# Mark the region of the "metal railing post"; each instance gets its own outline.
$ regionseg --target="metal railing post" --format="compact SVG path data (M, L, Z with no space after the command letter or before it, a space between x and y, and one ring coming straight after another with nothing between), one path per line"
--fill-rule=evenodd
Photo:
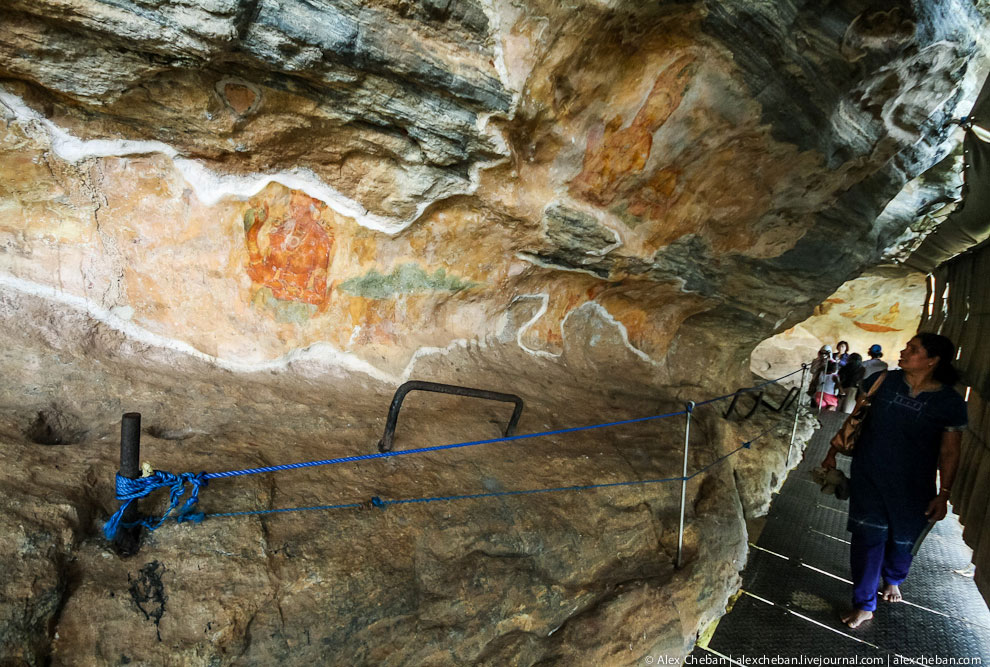
M794 400L795 410L794 419L790 439L787 460L787 465L790 466L791 455L796 435L796 431L800 412L800 407L801 397L803 393L805 381L809 366L807 363L803 363L800 383L798 392L795 402Z
M141 414L132 412L123 414L121 423L120 460L119 475L131 479L138 479L141 475L140 462L140 444ZM137 553L140 545L141 526L125 527L127 523L132 523L140 517L136 502L130 505L121 518L121 527L114 542L114 548L117 554L124 557L133 555Z
M827 375L827 365L821 372L816 389L816 393L818 397L818 414L820 415L823 405L824 393L823 388L824 390L825 379Z
M690 430L692 414L695 404L692 400L686 403L686 418L683 462L680 510L676 567L678 568L682 567L684 526L685 518L687 480Z

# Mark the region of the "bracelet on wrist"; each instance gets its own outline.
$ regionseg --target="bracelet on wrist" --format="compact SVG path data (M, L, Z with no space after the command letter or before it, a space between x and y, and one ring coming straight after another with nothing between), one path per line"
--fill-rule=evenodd
M940 495L944 493L945 494L950 495L951 493L951 489L946 488L942 487L939 492Z

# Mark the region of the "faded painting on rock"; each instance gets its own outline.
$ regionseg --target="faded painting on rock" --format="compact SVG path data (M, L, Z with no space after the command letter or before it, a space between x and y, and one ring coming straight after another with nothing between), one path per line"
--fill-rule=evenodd
M249 261L246 271L257 288L255 294L268 289L272 298L281 301L315 306L315 312L325 312L330 294L329 274L334 240L334 236L322 219L325 204L300 192L293 192L287 202L282 198L260 201L243 215Z

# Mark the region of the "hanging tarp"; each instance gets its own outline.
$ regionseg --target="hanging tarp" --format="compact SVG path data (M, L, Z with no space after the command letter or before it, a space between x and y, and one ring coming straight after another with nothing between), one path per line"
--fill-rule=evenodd
M982 395L984 399L990 400L990 313L990 241L938 267L933 273L929 284L931 309L924 308L919 330L940 333L949 337L959 347L959 355L954 363L961 372L964 384L971 387Z
M973 561L976 566L976 582L985 599L990 600L990 443L990 334L990 240L941 265L933 272L920 327L921 331L937 332L947 336L957 344L959 351L955 364L962 374L962 384L972 388L969 395L969 425L963 436L961 459L951 498L954 508L964 526L963 540L974 550Z
M964 527L963 536L965 542L973 551L972 561L976 567L974 579L985 600L990 600L990 445L986 439L990 430L990 403L974 392L969 401L970 424L963 437L959 469L952 491L951 502Z
M990 145L980 139L971 127L966 132L964 140L964 176L965 180L962 203L940 223L937 229L929 235L904 263L908 267L928 274L938 265L990 238Z
M922 273L931 273L937 266L987 240L990 236L990 142L990 90L990 76L984 84L968 117L963 120L963 126L967 128L964 139L964 184L961 196L962 201L921 244L903 264Z

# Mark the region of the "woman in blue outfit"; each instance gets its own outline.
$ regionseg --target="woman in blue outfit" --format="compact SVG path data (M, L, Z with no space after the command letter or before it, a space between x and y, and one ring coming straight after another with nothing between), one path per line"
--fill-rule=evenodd
M929 522L939 521L947 515L947 504L958 463L962 431L967 423L966 403L953 388L959 377L951 362L957 353L954 345L944 336L922 332L910 340L900 356L900 370L875 374L863 382L864 393L876 382L882 382L874 396L853 456L848 529L851 533L850 563L854 582L853 609L841 618L852 629L873 617L881 578L885 584L880 597L893 603L902 599L899 587L906 577L912 560L911 550ZM831 448L821 466L834 469L836 451Z

